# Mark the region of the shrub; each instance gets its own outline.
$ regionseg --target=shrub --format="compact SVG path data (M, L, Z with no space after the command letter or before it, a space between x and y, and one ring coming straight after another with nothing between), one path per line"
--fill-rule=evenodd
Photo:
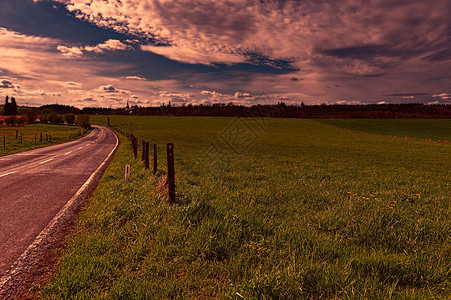
M5 123L9 126L15 125L16 123L16 119L18 119L14 116L10 116L5 119Z
M24 116L19 116L21 117L17 117L16 120L16 124L20 126L23 125L26 121L26 120Z

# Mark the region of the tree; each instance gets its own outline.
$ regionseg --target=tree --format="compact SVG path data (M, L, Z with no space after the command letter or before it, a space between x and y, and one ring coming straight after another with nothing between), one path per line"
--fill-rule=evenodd
M55 112L53 109L49 108L44 108L42 111L43 114L45 115L49 115L54 112Z
M42 117L41 115L40 119L42 123L46 123L51 122L50 117L52 115L56 114L56 112L50 108L46 108L42 110Z
M32 124L33 123L37 120L38 116L38 111L33 109L29 110L28 109L25 115L26 120L28 124Z
M4 109L4 115L8 115L6 116L10 115L11 105L11 103L9 101L9 96L6 96L5 100Z
M12 115L17 115L18 110L16 101L14 97L11 97L11 105L10 110L11 108L10 113Z
M82 114L77 117L76 123L80 125L81 127L85 129L89 129L91 128L91 124L89 122L89 115L85 114Z
M75 120L75 114L71 113L68 113L64 115L64 120L69 124L73 124Z
M52 124L59 124L63 122L63 117L55 112L54 111L47 117L49 118L49 122Z
M49 122L48 115L43 114L43 115L40 116L40 122L43 123L47 123Z

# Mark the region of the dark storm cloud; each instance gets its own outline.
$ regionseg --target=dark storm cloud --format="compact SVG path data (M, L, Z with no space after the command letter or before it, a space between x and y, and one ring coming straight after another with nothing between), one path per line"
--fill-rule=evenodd
M123 100L137 92L149 102L162 101L156 91L168 91L188 101L194 98L183 96L192 93L202 96L205 101L220 101L209 98L229 94L233 102L244 98L235 93L254 95L264 90L275 99L302 99L307 102L351 101L377 98L381 94L398 94L405 91L414 91L419 87L429 95L449 93L451 61L450 45L450 0L421 1L417 0L339 0L335 1L315 0L292 1L278 0L230 0L226 1L206 0L44 0L0 0L0 24L7 30L2 49L10 54L0 69L9 70L24 77L46 79L48 84L59 85L55 78L63 82L78 82L77 88L66 91L76 99L85 98ZM217 91L214 95L202 95L201 91ZM18 40L25 36L29 42L25 45ZM15 44L8 43L12 35L16 35ZM39 48L40 52L33 55L34 48ZM36 66L43 75L37 76ZM74 68L80 69L79 75L75 73ZM34 37L46 37L39 41Z
M123 39L129 37L111 30L96 26L88 22L84 22L78 19L72 14L68 12L65 5L54 1L13 0L0 0L0 25L11 30L17 31L23 34L61 39L71 43L100 43L108 39Z
M331 56L343 58L364 59L370 59L378 57L391 57L406 58L417 55L422 51L412 49L410 50L398 50L392 47L384 45L361 45L363 46L346 47L342 48L330 49L322 50L321 52L326 55Z
M0 88L14 88L14 86L11 81L4 79L2 80L0 80Z

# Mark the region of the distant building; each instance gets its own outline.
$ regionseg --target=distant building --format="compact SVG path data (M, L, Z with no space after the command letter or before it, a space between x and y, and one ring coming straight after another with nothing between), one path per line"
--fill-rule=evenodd
M125 110L125 113L129 115L131 115L135 114L138 108L138 106L137 105L130 107L128 100L127 103Z

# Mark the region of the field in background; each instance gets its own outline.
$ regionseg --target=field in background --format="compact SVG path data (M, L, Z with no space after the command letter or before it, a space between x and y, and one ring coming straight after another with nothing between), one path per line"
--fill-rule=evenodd
M161 171L156 178L144 169L140 159L133 158L129 142L123 136L116 155L78 221L69 243L68 251L59 265L57 274L49 284L35 291L42 298L161 298L234 298L288 299L305 298L375 299L379 298L418 299L431 298L448 299L451 295L451 210L450 145L423 141L389 138L377 135L364 135L308 120L292 119L263 119L134 117L111 116L111 124L124 131L132 131L137 137L159 145L160 171L165 169L165 142L175 143L176 175L178 205L169 206L165 200ZM415 134L428 139L429 120L416 127ZM124 164L131 164L131 182L123 181ZM91 122L106 125L106 117L92 117ZM400 127L391 126L392 135L399 135ZM449 119L442 124L450 129Z
M437 141L442 140L451 141L451 120L447 119L364 119L325 119L323 120L317 120L320 122L360 132L364 132L384 135L388 135L400 137L407 137Z
M53 125L43 124L30 124L24 126L0 127L0 156L47 146L72 140L78 138L84 134L84 130L78 126ZM4 146L4 136L6 139L6 149ZM46 135L51 135L51 140L45 136ZM41 132L43 136L43 138L41 142ZM18 131L17 138L16 137L16 131Z

